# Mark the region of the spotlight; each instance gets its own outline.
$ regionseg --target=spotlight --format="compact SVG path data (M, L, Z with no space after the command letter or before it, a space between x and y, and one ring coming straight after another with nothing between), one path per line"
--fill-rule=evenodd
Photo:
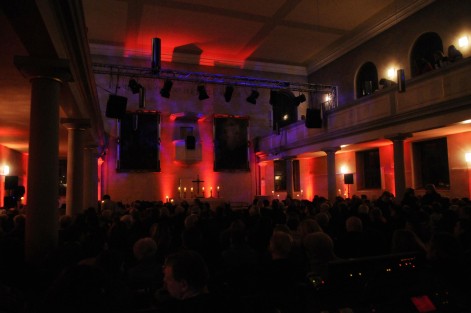
M294 101L296 105L300 105L299 104L304 102L305 100L306 102L306 98L304 94L300 94L300 95L294 98Z
M170 96L170 92L173 85L173 83L170 79L166 79L162 88L160 91L161 96L165 98L169 98Z
M209 98L208 94L207 93L204 85L201 84L197 86L197 90L199 95L198 98L200 100L204 100Z
M133 94L137 94L142 87L135 79L131 79L129 82L128 86L131 90Z
M234 87L232 85L228 85L228 87L227 85L224 93L224 97L226 102L230 102L231 100L234 89Z
M259 92L256 90L252 90L252 91L249 97L247 97L246 101L253 104L256 104L256 101L259 95Z

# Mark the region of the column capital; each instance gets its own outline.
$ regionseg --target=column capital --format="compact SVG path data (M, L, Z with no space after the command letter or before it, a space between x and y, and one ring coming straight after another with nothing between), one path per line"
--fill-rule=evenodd
M76 129L83 130L87 129L91 127L91 124L89 119L71 118L60 118L60 123L68 129Z
M397 134L386 135L385 138L386 139L393 141L403 141L408 138L410 138L412 137L412 133L395 133Z
M321 150L327 154L332 153L334 153L342 149L338 146L335 147L330 147L322 148Z
M69 61L64 59L52 59L35 57L23 56L14 56L14 64L23 75L31 79L40 78L47 78L59 81L60 82L68 82L73 81L73 76L70 69Z

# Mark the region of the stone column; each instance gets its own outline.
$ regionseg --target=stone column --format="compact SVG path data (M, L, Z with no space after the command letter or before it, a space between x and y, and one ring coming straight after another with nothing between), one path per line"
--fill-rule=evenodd
M72 77L67 60L54 59L54 60L20 56L15 56L14 64L25 76L30 78L32 87L31 96L28 168L28 180L27 184L28 200L26 207L25 254L26 261L32 263L40 262L51 252L56 248L58 237L58 216L59 152L59 101L62 82L72 81Z
M97 146L95 145L85 146L84 155L84 188L83 201L84 209L87 209L89 207L93 207L97 209L98 197L98 161Z
M63 118L61 122L68 130L68 145L67 168L67 180L66 203L66 215L75 216L84 211L84 147L84 138L86 129L90 127L90 121L86 119Z
M326 153L327 157L327 166L328 182L327 180L328 188L328 199L333 203L335 200L337 195L336 176L335 153L340 150L340 147L329 147L331 148L326 148L322 150Z
M286 165L286 185L287 197L289 198L293 198L293 173L292 158L287 158L285 159Z
M399 200L403 198L406 187L405 173L404 154L404 140L413 136L411 135L413 134L408 133L404 134L399 134L391 136L385 137L393 142L394 171L395 194L395 198Z

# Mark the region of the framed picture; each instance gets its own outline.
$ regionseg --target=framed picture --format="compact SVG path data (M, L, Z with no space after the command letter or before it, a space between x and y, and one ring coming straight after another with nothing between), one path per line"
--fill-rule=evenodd
M215 155L214 160L214 171L249 171L249 160L248 137L248 118L234 117L214 117L214 151Z

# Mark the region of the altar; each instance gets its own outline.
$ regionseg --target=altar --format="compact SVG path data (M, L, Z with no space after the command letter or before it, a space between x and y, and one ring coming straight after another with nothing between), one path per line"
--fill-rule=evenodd
M209 198L199 198L200 201L204 203L208 203L211 210L214 211L215 211L218 206L224 206L225 202L225 199L221 198L207 197Z

